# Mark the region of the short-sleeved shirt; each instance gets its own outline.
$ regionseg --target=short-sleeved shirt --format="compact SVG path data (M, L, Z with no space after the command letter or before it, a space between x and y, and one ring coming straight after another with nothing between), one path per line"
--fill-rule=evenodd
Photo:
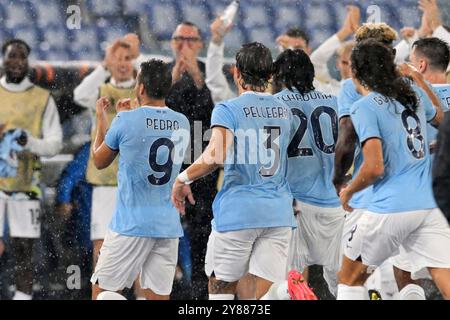
M288 180L294 198L306 203L321 207L337 207L341 205L332 182L334 168L335 146L338 135L337 97L317 91L313 91L303 94L296 90L285 89L274 96L290 107L293 117L295 132L288 149Z
M420 102L415 112L407 108L397 101L373 92L353 104L351 111L351 118L361 144L372 138L381 139L384 165L384 175L374 182L372 196L368 210L377 213L394 213L430 209L437 207L432 193L431 174L431 160L427 140L426 123L434 118L436 112L431 102L421 89L414 87Z
M189 141L190 133L189 122L185 116L166 107L158 107L144 106L134 110L117 113L106 136L105 142L108 147L120 153L119 163L117 201L116 208L109 226L112 231L128 236L164 238L175 238L183 235L179 214L171 202L171 194L172 186L180 170Z
M287 150L290 140L291 130L291 112L287 106L271 95L262 93L247 92L236 98L216 105L213 111L211 122L211 127L224 127L233 133L234 144L229 150L226 157L222 190L217 194L213 204L213 212L214 218L212 224L213 229L221 232L235 230L270 227L291 227L295 226L292 207L292 196L286 176L287 170Z

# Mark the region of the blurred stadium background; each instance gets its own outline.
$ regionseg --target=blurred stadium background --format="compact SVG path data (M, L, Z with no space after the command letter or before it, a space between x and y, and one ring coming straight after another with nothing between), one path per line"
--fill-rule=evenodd
M81 113L82 108L73 102L73 90L93 67L103 59L106 46L113 40L131 32L138 33L142 43L141 51L146 54L163 55L171 58L170 39L177 24L186 20L196 23L201 30L205 45L201 56L205 56L210 34L209 27L211 23L231 1L227 0L93 0L75 1L53 0L0 0L0 43L14 37L24 39L31 47L31 79L39 85L51 90L57 104L66 140L70 140L70 121L73 116ZM378 4L382 20L399 30L405 26L419 27L421 14L417 7L417 0L363 0L359 1L337 0L241 0L241 6L233 29L225 38L226 56L231 58L243 42L260 41L277 53L275 38L289 27L296 26L305 30L310 36L313 49L337 31L345 18L347 4L356 4L361 8L362 22L368 18L367 7ZM91 262L89 253L80 254L83 244L74 239L62 245L57 236L59 226L52 223L55 188L63 168L72 158L72 150L64 149L63 154L43 162L42 186L45 206L42 218L42 236L34 253L35 275L34 297L38 299L57 298L89 299L90 291L89 279ZM83 281L81 290L69 291L66 286L67 275L65 270L58 269L61 250L65 244L69 261L82 266ZM12 274L14 263L7 256L0 260L0 289L0 299L10 299L13 289L3 284L13 283ZM72 13L66 10L72 5L79 6L81 14L81 24L79 29L68 29L67 22ZM444 24L450 25L450 0L440 0ZM432 289L428 294L431 299L435 293Z
M101 60L107 42L129 32L136 32L141 36L145 52L163 54L170 54L169 40L177 24L184 20L193 21L199 26L206 40L209 35L209 26L215 16L219 15L230 1L226 0L89 0L80 1L38 0L33 1L25 0L0 0L0 41L13 37L24 38L33 49L31 59L57 61L84 60ZM243 0L233 30L225 39L228 54L247 41L260 41L275 49L274 39L289 26L298 26L306 30L311 38L313 48L337 31L345 18L345 4L358 4L362 9L362 20L366 19L366 9L371 5L378 5L381 10L381 19L398 30L404 26L419 27L420 17L416 0L363 0L359 1L337 0ZM66 21L69 15L65 12L69 6L74 4L80 6L82 16L80 29L69 30L66 26ZM450 13L450 2L443 0L440 5L443 10L444 20L448 24Z

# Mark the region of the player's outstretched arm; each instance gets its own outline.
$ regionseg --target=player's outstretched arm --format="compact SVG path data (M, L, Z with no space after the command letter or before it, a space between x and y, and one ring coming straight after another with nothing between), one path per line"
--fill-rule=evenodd
M190 187L188 185L194 181L215 171L224 164L226 158L227 150L233 145L233 133L229 130L223 127L216 126L212 129L212 133L210 141L208 145L200 157L190 166L178 176L173 186L172 193L172 202L181 214L185 214L185 200L186 196L192 205L195 203Z
M350 116L346 116L341 118L339 125L339 132L338 139L336 144L333 183L335 187L338 195L349 179L347 174L351 167L354 159L355 146L357 139L356 133L354 129Z
M384 174L384 165L381 140L378 138L370 138L364 142L362 149L364 160L358 173L349 186L342 189L339 195L344 209L350 212L353 210L348 203L354 194L366 188L371 185L380 177Z

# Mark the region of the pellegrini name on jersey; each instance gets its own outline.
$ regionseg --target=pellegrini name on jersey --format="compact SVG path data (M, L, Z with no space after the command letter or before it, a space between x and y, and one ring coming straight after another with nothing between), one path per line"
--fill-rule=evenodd
M285 119L289 119L289 110L288 108L279 106L275 107L250 106L252 107L244 107L243 109L244 113L247 118L251 117L254 118L263 118L267 119L272 118Z

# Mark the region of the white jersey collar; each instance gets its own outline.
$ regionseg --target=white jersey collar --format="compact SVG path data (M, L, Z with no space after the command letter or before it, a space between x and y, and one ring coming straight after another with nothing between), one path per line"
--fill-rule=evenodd
M132 79L122 82L118 83L113 77L112 79L111 77L110 82L114 87L121 88L129 88L134 87L135 83L135 81L136 80Z
M0 80L0 85L7 90L13 92L22 92L28 89L34 85L27 76L21 82L17 84L13 83L8 83L6 80L6 76L3 76Z
M272 95L271 93L267 92L262 92L250 91L246 91L242 93L242 95L247 94L253 94L257 95L268 96Z

